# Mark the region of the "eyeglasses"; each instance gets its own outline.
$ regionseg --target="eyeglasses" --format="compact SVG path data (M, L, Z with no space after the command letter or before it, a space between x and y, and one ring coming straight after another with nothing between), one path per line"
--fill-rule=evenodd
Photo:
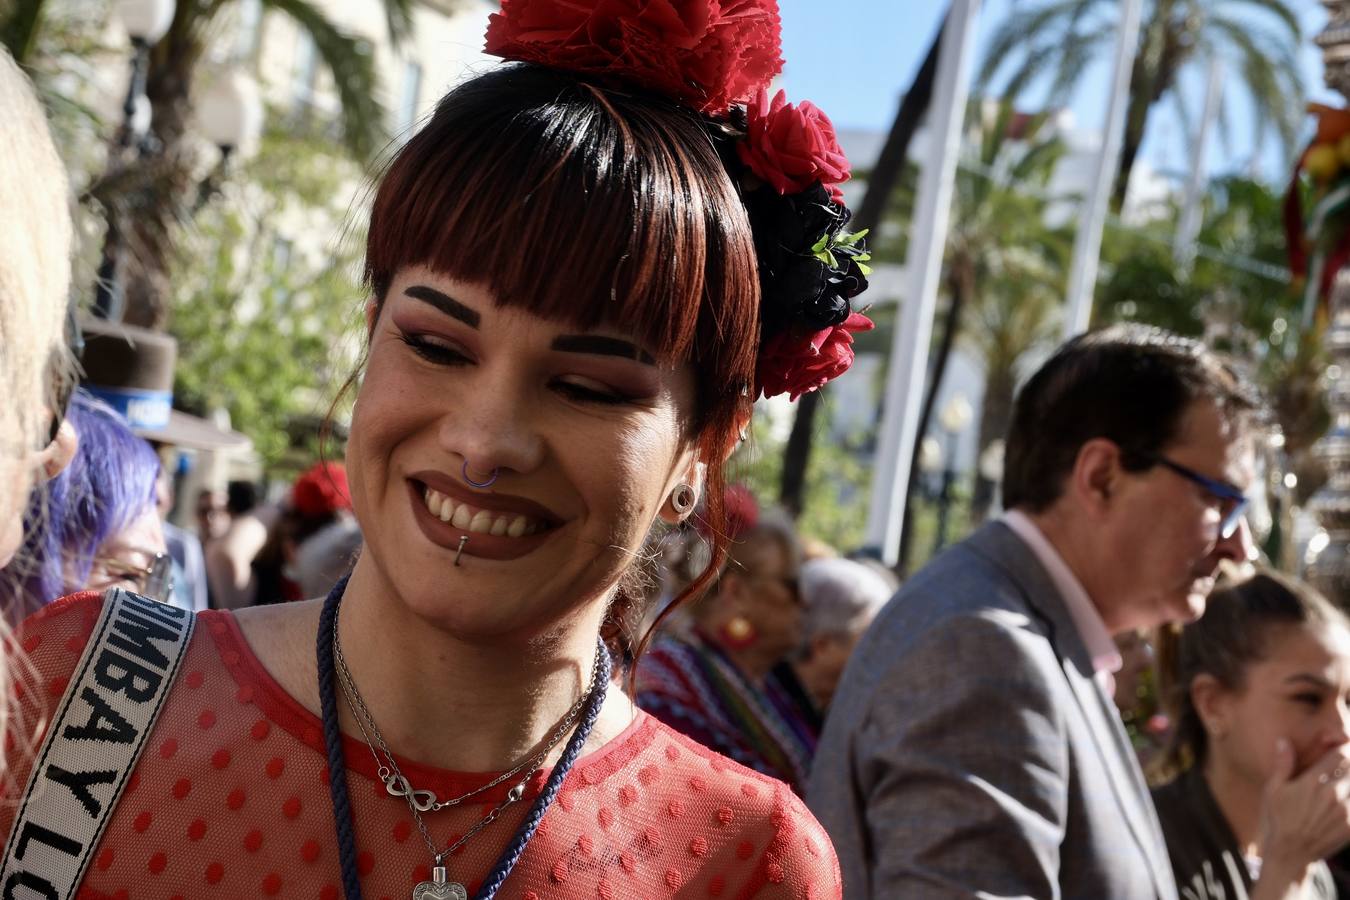
M151 565L144 567L136 566L123 559L107 557L95 557L93 562L103 568L108 577L108 583L123 581L131 582L135 587L137 592L151 599L163 602L168 602L172 589L172 570L173 560L168 554L158 553L153 555Z
M1145 459L1152 464L1161 465L1196 484L1219 500L1222 517L1219 529L1220 539L1229 539L1237 529L1250 502L1248 497L1238 488L1226 482L1207 477L1187 467L1160 456L1150 456Z

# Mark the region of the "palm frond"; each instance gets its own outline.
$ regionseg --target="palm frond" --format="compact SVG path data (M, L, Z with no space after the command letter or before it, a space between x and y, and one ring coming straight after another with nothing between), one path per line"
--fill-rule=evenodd
M386 16L387 29L390 42L394 49L398 49L411 35L413 23L413 8L416 0L382 0Z
M1241 3L1262 10L1283 24L1288 33L1286 37L1294 45L1302 44L1304 39L1302 32L1302 27L1297 15L1292 6L1285 0L1228 0L1232 3Z
M371 159L388 141L386 111L378 99L380 91L374 63L373 51L369 43L343 31L309 0L264 0L267 6L290 17L311 37L318 55L331 74L340 102L344 144L356 158L363 161Z
M45 0L5 0L0 6L0 45L4 45L17 64L24 65L35 45L42 18Z
M1012 12L998 27L988 43L976 81L982 92L987 92L991 87L999 71L1014 60L1024 60L1015 71L1023 77L1014 76L1011 80L1027 82L1042 73L1048 62L1042 63L1034 73L1026 74L1029 39L1047 39L1051 31L1067 41L1090 8L1100 5L1104 0L1053 0L1036 9ZM1047 40L1046 44L1059 43L1061 52L1064 48L1063 42ZM1011 95L1006 86L1002 93Z

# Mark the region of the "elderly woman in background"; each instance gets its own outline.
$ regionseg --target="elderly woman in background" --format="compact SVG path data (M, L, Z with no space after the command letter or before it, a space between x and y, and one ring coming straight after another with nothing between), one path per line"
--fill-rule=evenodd
M734 487L728 493L728 505L739 510L728 533L731 540L728 560L707 596L688 607L688 626L682 635L669 634L657 640L637 664L635 678L636 704L672 728L749 767L781 779L800 791L809 768L813 740L811 728L798 717L796 705L770 672L800 644L802 619L798 583L801 550L791 524L785 518L763 515L745 505L744 494Z
M809 726L813 748L835 690L856 644L897 586L867 564L843 558L819 558L810 560L802 566L799 582L803 611L802 639L796 656L777 665L772 673L795 704L798 717Z
M73 394L67 416L80 435L79 448L69 467L32 499L24 525L24 544L18 559L9 568L18 586L10 614L19 617L30 614L53 600L77 591L124 587L160 599L167 599L168 575L171 569L157 507L158 456L147 442L135 435L113 409L79 389Z

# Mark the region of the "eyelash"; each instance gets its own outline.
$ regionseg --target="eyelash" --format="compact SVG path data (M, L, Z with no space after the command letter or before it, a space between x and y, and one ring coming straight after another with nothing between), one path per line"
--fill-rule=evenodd
M415 354L433 364L445 366L458 366L467 364L470 360L462 353L414 334L400 334L400 340L410 348ZM557 386L559 391L569 398L577 402L601 405L617 406L631 402L631 398L616 393L608 394L566 382L559 382Z
M1318 695L1314 694L1298 694L1293 697L1294 701L1314 707L1319 706L1322 698Z

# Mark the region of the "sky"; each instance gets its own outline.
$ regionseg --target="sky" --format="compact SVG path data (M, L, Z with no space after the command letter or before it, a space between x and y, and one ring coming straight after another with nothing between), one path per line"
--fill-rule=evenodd
M791 100L812 100L841 128L887 130L901 95L910 83L940 23L948 0L780 0L786 66L781 82ZM1215 132L1207 148L1210 175L1254 171L1272 183L1286 180L1289 162L1272 140L1259 148L1255 145L1250 104L1236 85L1224 88L1232 122L1231 138L1227 143ZM1164 112L1151 124L1141 155L1156 171L1180 179L1190 168L1191 146L1176 116ZM1326 25L1326 11L1316 0L1287 0L1298 12L1304 33L1304 47L1300 61L1310 99L1344 105L1344 100L1323 86L1320 52L1310 39ZM1110 59L1104 59L1090 67L1069 105L1079 126L1086 129L1101 129L1105 117ZM984 0L977 27L975 57L978 62L989 35L1014 6L1038 6L1037 0ZM1183 82L1183 89L1193 98L1192 109L1201 109L1206 75L1201 68ZM1213 0L1239 13L1246 4Z

